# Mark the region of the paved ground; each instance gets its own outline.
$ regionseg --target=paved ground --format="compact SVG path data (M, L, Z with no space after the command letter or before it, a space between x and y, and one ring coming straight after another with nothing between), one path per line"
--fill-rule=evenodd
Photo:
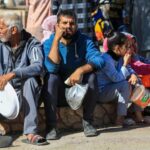
M9 150L150 150L150 127L136 127L127 129L123 129L119 127L109 127L105 128L102 128L98 130L100 134L96 137L88 138L84 137L83 132L80 131L76 132L64 132L62 137L58 140L54 141L50 141L50 144L46 146L36 146L22 143L21 140L25 137L17 135L15 135L16 139L13 143L13 146L9 148L5 148L4 150L8 149Z

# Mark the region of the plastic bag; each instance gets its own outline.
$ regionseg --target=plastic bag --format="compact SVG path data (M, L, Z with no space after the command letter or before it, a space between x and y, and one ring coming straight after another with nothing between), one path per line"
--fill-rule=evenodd
M75 85L69 88L66 88L65 92L66 100L71 108L74 110L77 110L82 104L84 98L87 92L88 88L88 84L83 85L81 84L75 84Z

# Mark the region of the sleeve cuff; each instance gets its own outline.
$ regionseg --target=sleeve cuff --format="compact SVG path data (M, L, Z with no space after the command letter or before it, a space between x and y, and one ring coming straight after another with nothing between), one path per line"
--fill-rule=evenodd
M15 73L16 77L20 77L21 78L22 77L22 73L18 70L14 70L11 72Z
M121 69L122 73L126 79L128 76L130 76L130 74L128 70L125 66L122 66Z

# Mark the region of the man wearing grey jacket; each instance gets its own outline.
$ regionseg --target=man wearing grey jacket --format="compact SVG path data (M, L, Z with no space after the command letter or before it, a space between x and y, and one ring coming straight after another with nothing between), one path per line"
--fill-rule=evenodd
M0 14L0 90L3 90L8 81L13 86L16 91L21 105L24 112L24 133L27 138L23 141L29 144L40 145L47 144L47 142L44 138L37 134L38 131L37 126L37 107L40 91L39 78L43 71L43 61L42 48L40 43L33 37L27 32L23 29L21 20L19 16L14 13L8 14Z

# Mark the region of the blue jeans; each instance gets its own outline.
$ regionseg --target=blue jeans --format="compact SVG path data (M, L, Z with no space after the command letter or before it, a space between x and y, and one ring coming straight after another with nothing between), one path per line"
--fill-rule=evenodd
M118 100L117 113L118 116L126 116L127 114L127 105L129 101L130 93L130 86L128 82L129 81L121 81L123 82L113 83L105 86L99 94L98 99L99 102L106 103L111 101Z

